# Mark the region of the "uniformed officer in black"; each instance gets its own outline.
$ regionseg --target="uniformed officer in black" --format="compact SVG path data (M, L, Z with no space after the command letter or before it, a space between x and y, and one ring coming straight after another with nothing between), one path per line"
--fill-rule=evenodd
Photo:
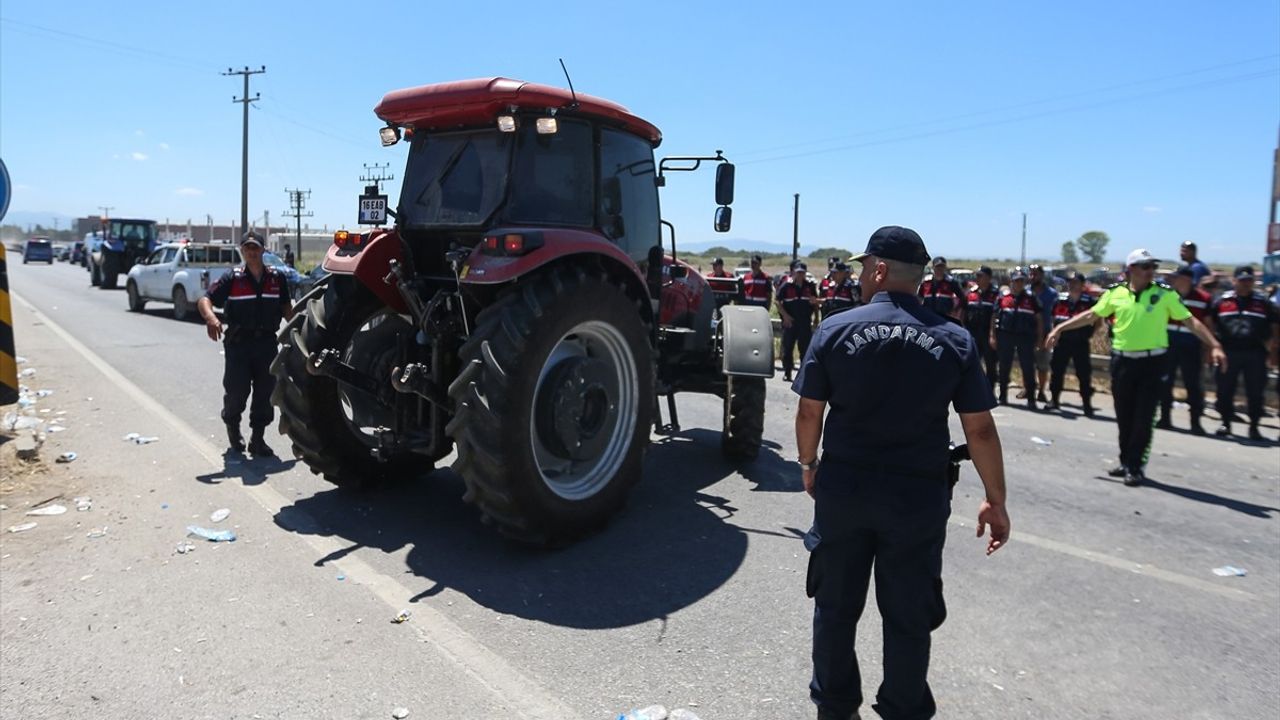
M1097 323L1063 333L1057 346L1052 350L1050 387L1051 399L1048 410L1060 410L1067 364L1072 363L1078 381L1082 402L1082 410L1087 417L1094 417L1094 411L1091 400L1093 392L1091 381L1092 365L1090 344ZM1081 273L1072 271L1067 277L1068 291L1060 294L1051 309L1051 322L1055 326L1066 322L1093 305L1095 300L1091 294L1085 290L1085 278Z
M855 646L856 630L874 567L877 600L883 620L883 677L874 708L885 720L931 718L937 709L927 681L931 634L946 617L941 578L942 553L950 510L948 410L952 406L959 414L972 457L987 492L978 512L978 537L991 525L988 555L1007 543L1010 525L1005 508L1004 470L998 433L990 412L995 403L974 338L965 328L923 307L916 294L918 281L930 258L918 233L892 225L875 231L860 256L864 305L832 316L819 325L792 389L801 396L796 419L797 444L804 488L815 500L814 523L804 542L811 555L805 591L815 602L811 694L822 720L855 718L863 697ZM819 440L824 448L818 464Z
M197 307L206 324L208 335L212 341L224 340L225 363L223 380L224 399L221 417L226 425L230 449L241 453L245 448L240 428L241 416L252 391L252 403L249 410L251 437L247 450L255 456L274 456L273 450L264 442L264 428L273 421L274 413L270 399L275 384L269 368L278 350L276 336L282 319L291 319L293 315L287 278L277 270L263 263L263 244L261 236L251 230L243 236L240 247L243 264L224 273L209 288L207 294L198 301ZM223 309L224 325L213 312L215 306Z
M1010 275L1010 289L1002 293L996 304L989 343L997 350L999 363L999 403L1003 405L1008 401L1007 392L1014 355L1018 355L1028 409L1036 410L1036 394L1037 381L1034 353L1043 334L1043 314L1039 299L1026 288L1027 273L1017 266Z
M824 319L834 314L851 308L861 304L861 289L856 282L850 276L850 268L846 263L837 259L833 265L828 277L823 279L819 287L819 294L821 306L821 315Z
M1239 266L1234 273L1234 290L1224 293L1211 307L1208 316L1225 351L1228 361L1226 369L1219 367L1216 372L1217 408L1222 418L1222 426L1214 433L1221 437L1229 436L1234 415L1234 399L1239 373L1244 375L1249 423L1249 439L1263 442L1259 426L1263 411L1263 399L1268 351L1275 354L1280 326L1280 315L1262 293L1256 291L1253 266Z
M996 349L988 342L995 306L1001 292L992 282L993 272L989 266L980 266L975 275L975 283L968 291L966 298L965 325L978 341L980 355L983 361L986 374L993 389L997 386L998 375L998 361Z
M795 349L798 343L801 357L806 353L811 339L814 313L819 301L817 287L807 276L807 265L801 261L792 264L790 276L778 287L777 297L783 329L781 344L784 380L789 382L792 378Z

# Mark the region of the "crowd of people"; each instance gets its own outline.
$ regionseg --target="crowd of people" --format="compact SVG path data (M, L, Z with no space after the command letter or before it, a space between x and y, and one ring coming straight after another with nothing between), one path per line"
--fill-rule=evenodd
M1099 292L1080 272L1070 271L1056 286L1039 263L1008 270L1008 284L1001 287L991 266L979 267L970 282L962 282L950 275L946 258L933 258L928 276L918 285L917 295L923 306L963 326L978 338L983 369L1000 404L1008 404L1012 370L1016 362L1023 381L1014 399L1024 401L1027 409L1060 411L1069 366L1076 377L1082 413L1094 418L1093 337L1103 324L1111 340L1112 366L1128 352L1116 338L1116 318L1107 305L1098 312L1092 312L1109 291L1132 285L1135 276L1151 272L1149 304L1166 295L1191 314L1189 320L1171 314L1153 333L1163 333L1162 340L1145 339L1160 359L1146 364L1156 392L1152 414L1159 413L1154 427L1173 430L1172 412L1175 384L1181 379L1190 413L1190 433L1204 436L1205 389L1203 379L1212 344L1195 333L1192 323L1204 325L1208 337L1223 347L1227 359L1214 372L1220 425L1214 434L1225 437L1233 434L1235 391L1243 374L1249 439L1263 440L1259 427L1268 365L1279 366L1280 326L1280 289L1268 297L1257 286L1253 266L1239 266L1232 274L1232 289L1215 294L1206 289L1216 280L1212 271L1198 256L1195 243L1187 241L1179 249L1180 260L1159 279L1158 260L1149 253L1129 258L1120 282ZM795 261L781 277L771 278L762 268L762 257L755 255L744 278L743 302L769 308L776 301L782 326L781 363L785 382L793 380L797 351L803 359L818 321L863 303L862 288L842 257L829 257L825 276L814 278L804 261ZM730 277L721 258L715 259L710 277ZM1087 318L1056 334L1052 347L1047 341L1056 329L1081 316ZM1139 411L1145 418L1147 400L1144 393Z

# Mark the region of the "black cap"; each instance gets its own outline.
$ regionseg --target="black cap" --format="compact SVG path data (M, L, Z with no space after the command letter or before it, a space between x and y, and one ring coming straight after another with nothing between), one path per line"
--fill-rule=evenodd
M1009 276L1010 281L1019 280L1025 280L1028 278L1027 274L1021 266L1017 266L1012 269Z
M897 226L885 226L874 232L870 237L864 251L851 257L850 261L857 261L869 256L916 265L929 265L930 257L919 234L908 228Z
M988 266L983 265L978 268L976 272L978 274L984 274L990 277L993 275L993 270Z
M1068 282L1075 281L1079 281L1083 283L1086 280L1083 274L1077 271L1071 271L1066 274L1066 279Z
M261 247L263 247L264 243L261 235L252 230L243 234L240 244L241 246L252 243L255 243Z
M807 272L807 266L803 261L797 261L792 264L792 271L803 271Z
M1183 242L1181 246L1187 248L1194 249L1198 248L1195 242L1189 240Z
M756 263L762 263L762 256L758 254L751 255L751 262Z
M1243 265L1237 267L1233 273L1234 279L1239 280L1246 279L1251 280L1255 279L1255 275L1254 268L1249 265Z
M947 261L945 257L939 256L932 260L932 266L946 265Z
M724 262L722 257L715 257L712 262L713 265L723 265Z
M836 261L832 267L834 271L841 272L846 272L850 270L849 265L843 261Z
M1190 278L1194 278L1194 273L1189 264L1180 264L1170 275L1184 276Z

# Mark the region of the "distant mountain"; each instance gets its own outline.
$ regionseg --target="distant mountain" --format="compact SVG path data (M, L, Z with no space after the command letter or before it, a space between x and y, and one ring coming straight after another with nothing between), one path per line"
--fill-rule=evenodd
M713 247L725 247L735 251L740 250L755 252L788 254L792 251L790 242L780 243L763 241L746 238L726 238L722 240L686 243L677 243L677 252L701 253ZM802 244L799 249L799 254L803 257L817 248Z
M68 229L74 227L75 218L64 214L50 211L21 211L10 209L0 223L7 225L18 225L25 229L29 226L34 226L38 224L51 229L56 225L58 229Z

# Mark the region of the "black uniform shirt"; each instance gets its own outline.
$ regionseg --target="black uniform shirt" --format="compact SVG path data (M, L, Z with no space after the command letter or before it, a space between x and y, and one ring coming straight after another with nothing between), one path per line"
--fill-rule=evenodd
M819 296L825 300L822 309L824 318L838 312L859 305L861 301L861 285L851 278L847 278L841 283L837 283L831 278L825 278L819 288Z
M983 412L995 406L995 399L982 367L976 341L967 330L922 306L918 298L912 294L879 292L865 305L833 315L819 326L792 387L802 397L829 403L823 436L824 461L829 457L873 473L943 478L949 455L948 405L961 413Z
M967 301L967 295L956 280L947 274L942 280L934 280L932 276L926 279L920 284L917 294L924 305L938 314L949 315L953 313L956 308L964 308Z
M1055 327L1070 320L1078 314L1092 307L1095 301L1091 294L1083 291L1076 301L1072 303L1069 293L1061 293L1052 308L1052 322ZM1089 325L1062 333L1060 343L1087 342L1093 337L1094 325Z
M968 292L966 296L966 307L965 324L980 342L984 342L989 333L995 305L999 297L999 291L994 285L990 285L985 292L975 285Z
M1015 296L1009 289L1001 293L996 305L995 318L997 331L1020 335L1034 335L1036 331L1036 318L1041 315L1043 311L1040 301L1028 289Z
M1247 297L1240 297L1233 291L1227 291L1211 307L1209 314L1215 321L1218 336L1225 350L1264 350L1272 332L1271 326L1280 322L1280 314L1262 293L1256 291Z
M802 287L789 278L777 290L778 301L793 321L802 326L811 325L814 308L810 300L817 297L817 289L812 280L806 280Z
M214 306L224 309L223 316L228 328L226 336L228 342L275 336L284 315L291 303L287 279L273 267L265 266L260 284L243 265L223 273L209 288L207 295Z

